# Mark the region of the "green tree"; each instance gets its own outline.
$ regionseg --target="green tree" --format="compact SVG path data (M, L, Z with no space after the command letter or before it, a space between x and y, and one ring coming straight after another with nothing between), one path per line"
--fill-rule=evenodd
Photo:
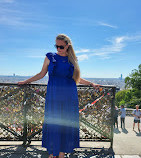
M132 97L132 91L129 89L125 90L123 90L116 93L115 100L116 102L116 106L124 105L128 106L128 104Z
M131 74L125 78L125 88L127 89L131 89L132 93L132 96L130 101L129 102L130 107L131 105L136 106L134 105L139 104L141 108L141 63L138 67L138 71L137 69L132 70Z
M141 109L141 63L138 67L138 70L134 69L135 70L132 70L131 74L125 78L125 88L127 89L117 92L115 97L116 105L119 106L123 104L124 105L128 107L136 108L135 107L135 105L139 104Z
M141 90L141 63L138 67L138 70L135 69L131 71L133 72L128 76L125 78L125 88L130 88L138 90Z

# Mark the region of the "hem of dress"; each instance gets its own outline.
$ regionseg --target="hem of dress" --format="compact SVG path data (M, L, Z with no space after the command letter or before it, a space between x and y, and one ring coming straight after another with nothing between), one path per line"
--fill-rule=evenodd
M60 152L69 153L73 153L74 151L74 149L79 148L80 148L80 143L79 145L75 147L69 151L68 149L68 151L64 150L58 151ZM42 147L46 148L47 152L50 154L52 154L50 151L48 151L47 147L45 147L43 144ZM57 155L58 154L53 154L55 156L59 156L59 154Z

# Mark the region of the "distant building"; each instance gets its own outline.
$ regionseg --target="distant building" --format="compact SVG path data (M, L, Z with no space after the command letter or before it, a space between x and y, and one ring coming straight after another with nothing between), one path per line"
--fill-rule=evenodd
M121 78L120 78L122 81L122 75L121 73Z
M119 78L121 81L123 78L122 73L121 76Z
M14 72L13 76L16 76Z

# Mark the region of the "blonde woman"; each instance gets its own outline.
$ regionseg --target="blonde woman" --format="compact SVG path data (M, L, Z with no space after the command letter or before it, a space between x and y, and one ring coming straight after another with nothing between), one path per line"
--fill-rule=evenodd
M90 82L84 79L80 78L80 71L76 56L70 38L64 34L59 34L56 38L56 42L55 46L57 50L57 53L53 53L51 52L47 53L45 58L41 72L30 78L24 81L18 82L18 84L26 84L40 79L44 77L48 71L49 77L47 88L46 98L45 105L44 120L42 132L42 147L46 147L49 154L49 158L53 158L54 155L60 158L64 158L65 153L72 153L74 148L79 148L79 106L77 90L77 83L88 85L95 87L100 85L98 85Z

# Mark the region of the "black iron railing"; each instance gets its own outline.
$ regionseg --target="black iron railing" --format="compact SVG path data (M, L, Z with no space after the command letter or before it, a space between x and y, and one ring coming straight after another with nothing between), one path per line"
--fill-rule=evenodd
M11 140L15 141L22 140L24 145L29 145L32 140L42 140L42 128L44 116L45 100L46 95L47 85L43 84L30 84L19 86L17 84L7 83L0 83L0 140L4 141ZM77 86L79 101L79 113L80 135L80 141L106 141L111 142L111 148L113 144L113 112L114 108L115 92L116 88L113 86L102 86L96 90L91 86L79 85Z

